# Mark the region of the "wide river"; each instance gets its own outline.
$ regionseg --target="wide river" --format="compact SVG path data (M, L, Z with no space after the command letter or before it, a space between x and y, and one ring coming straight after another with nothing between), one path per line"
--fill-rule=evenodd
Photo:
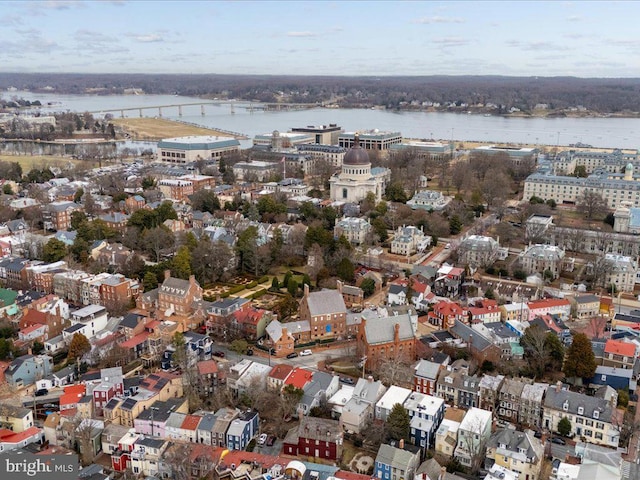
M199 106L182 107L183 117L178 116L178 107L162 108L162 117L243 133L250 137L275 130L286 131L293 127L336 123L348 131L376 129L383 131L400 131L405 138L431 138L443 140L455 140L557 145L568 145L580 142L598 147L619 148L639 148L640 118L527 118L474 115L451 113L402 112L366 109L331 109L321 108L293 111L250 111L239 104L233 108L229 105L206 105L204 117ZM3 98L20 97L31 101L40 100L43 105L41 112L58 111L76 111L111 112L116 117L120 117L119 109L193 103L203 101L199 98L168 95L123 95L103 96L81 95L64 95L52 93L17 92L0 92ZM143 116L158 116L158 109L143 110ZM125 116L137 117L140 113L136 110L125 112ZM247 147L252 142L248 141L242 144Z

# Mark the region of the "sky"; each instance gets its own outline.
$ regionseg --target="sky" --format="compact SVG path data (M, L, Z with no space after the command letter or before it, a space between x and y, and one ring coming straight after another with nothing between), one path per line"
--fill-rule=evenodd
M632 1L530 1L432 1L391 2L379 1L223 1L81 0L11 1L0 0L0 72L162 73L273 74L298 75L480 75L614 77L640 77L640 34L637 29L640 2Z

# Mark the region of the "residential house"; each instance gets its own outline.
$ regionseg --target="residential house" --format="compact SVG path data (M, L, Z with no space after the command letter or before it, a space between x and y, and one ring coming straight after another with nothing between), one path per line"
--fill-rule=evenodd
M368 424L372 422L374 418L375 406L387 390L385 386L379 381L374 381L373 377L370 376L365 379L363 378L358 379L352 397L347 401L342 410L341 420L343 427L346 431L351 431L358 433L362 432Z
M480 379L477 377L469 374L469 364L463 360L458 360L440 372L439 376L436 383L436 390L435 395L441 398L450 405L466 408L476 407L478 404L478 395Z
M485 299L483 298L468 307L469 315L469 324L485 324L489 323L500 322L501 318L501 313L497 303L495 300Z
M72 312L70 318L71 326L64 329L62 333L65 341L70 342L74 334L81 334L91 340L95 335L106 327L108 318L107 311L103 306L97 305L90 305L81 309Z
M251 308L251 303L249 299L239 297L235 298L229 297L210 303L207 309L207 320L206 324L208 333L213 333L224 338L227 334L228 325L233 321L235 312Z
M70 201L56 201L42 207L44 229L53 231L68 230L71 226L71 214L75 211L81 210L82 206Z
M126 214L119 212L110 212L97 217L104 222L107 226L114 230L118 232L123 232L127 227L130 216Z
M591 318L600 315L600 297L592 294L587 294L583 295L577 295L572 299L575 306L575 316L579 319Z
M458 430L461 422L459 422L445 418L442 421L436 432L435 441L435 448L436 452L449 458L453 456L457 443Z
M308 321L311 328L311 338L315 340L329 338L338 338L346 335L346 306L342 295L336 290L323 290L315 292L310 292L308 285L304 284L304 295L300 305L300 312L299 316L302 321Z
M542 424L542 420L544 404L544 396L549 386L547 383L526 383L523 388L520 400L519 423L534 428L539 429Z
M293 366L286 364L277 364L272 368L267 377L267 387L269 390L279 392L284 386L286 380L290 374L293 370Z
M465 268L455 267L445 264L437 270L435 281L434 279L433 291L435 295L452 298L459 296L461 292L461 288L465 278Z
M131 214L145 206L146 200L140 195L132 195L125 200L125 210L130 214Z
M165 464L164 459L168 448L170 444L167 440L147 437L140 437L134 444L130 456L130 462L129 466L132 473L135 475L150 477L167 475L168 469Z
M435 304L432 311L428 313L428 319L429 323L443 329L454 327L456 320L467 324L468 320L468 310L456 303L446 300L442 300Z
M334 395L339 390L339 376L333 375L321 371L313 373L311 380L304 385L303 390L303 395L298 405L298 411L307 416L312 409L326 403L327 399Z
M480 409L474 407L467 411L462 421L458 430L458 440L454 454L455 458L464 466L474 468L480 466L485 453L485 446L491 435L492 413L488 411Z
M31 265L31 261L23 258L8 257L0 260L0 280L4 283L4 287L15 290L21 290L27 288L27 267Z
M415 445L405 444L404 439L390 444L384 444L380 445L375 461L373 475L380 480L413 480L420 463L421 457L421 449Z
M513 378L506 378L503 383L499 391L498 398L499 401L497 410L497 414L506 421L515 423L518 422L520 411L520 403L524 386L530 382L523 379Z
M449 328L449 332L456 338L467 346L471 354L480 364L486 360L488 360L497 364L503 356L503 352L502 348L496 345L489 339L482 335L481 333L460 321L456 320L453 327Z
M4 372L5 379L10 386L17 388L32 385L38 380L47 376L53 372L53 360L51 356L45 355L34 355L28 354L19 357L12 361L8 368Z
M476 235L470 235L463 239L458 246L457 250L459 262L464 265L468 265L473 268L484 267L490 266L498 259L500 252L500 246L497 240L491 237Z
M337 283L337 289L341 294L346 305L350 307L356 305L363 305L364 301L364 293L362 289L356 286L348 285L344 285L342 281L338 280Z
M413 444L420 447L425 451L435 444L435 435L438 428L444 417L445 407L444 400L440 398L415 392L413 392L405 402L404 407L407 411L410 417L410 438Z
M517 478L524 480L540 480L544 454L544 448L542 443L539 439L534 437L533 432L529 431L523 432L511 429L499 429L490 438L487 443L486 457L485 462L485 468L490 469L495 465L506 469L516 473Z
M612 339L608 339L605 344L604 353L602 359L602 366L614 367L624 369L632 368L636 359L636 344L634 343L616 340Z
M35 443L42 442L44 438L44 434L43 430L37 427L33 426L19 433L4 429L0 429L0 453L18 450L31 444Z
M212 395L216 389L220 381L219 376L219 370L217 362L212 359L197 362L196 366L198 377L196 388L201 395L207 397Z
M546 392L543 414L543 427L554 432L558 432L558 422L565 417L569 419L571 426L571 434L586 438L586 442L617 448L620 440L621 423L617 417L618 413L615 409L615 399L607 400L567 390L560 382L549 387Z
M133 425L136 432L143 435L147 435L153 437L167 437L167 422L173 413L180 413L185 414L188 412L186 402L181 398L170 398L165 401L158 400L154 402L149 406L141 411L134 420Z
M413 226L401 226L403 227L398 227L391 242L391 247L390 252L393 254L407 256L413 255L417 252L423 252L431 243L431 237L424 234L422 227L420 228Z
M109 455L118 450L118 441L126 435L129 431L128 427L117 424L110 423L106 424L101 436L102 446L102 450L104 454ZM58 414L50 414L54 416Z
M391 412L396 404L403 405L408 398L412 395L412 391L392 384L376 404L375 409L375 418L386 422Z
M207 445L212 445L213 437L213 430L216 420L216 415L213 413L207 412L202 415L196 431L197 439L197 443Z
M519 259L522 269L529 275L537 273L543 275L549 275L553 279L558 278L562 270L565 259L565 251L557 246L541 244L529 245L520 255Z
M442 367L442 365L438 363L423 359L418 362L414 369L414 391L428 395L433 395L436 391L436 384L439 372Z
M252 307L250 308L238 310L233 313L233 318L228 327L228 331L232 338L238 337L243 338L249 341L255 341L264 336L266 327L273 318L272 312L265 310Z
M366 359L366 363L369 369L376 369L384 362L396 359L403 359L410 364L415 359L416 351L416 342L414 326L410 314L380 318L362 319L358 328L357 343L357 349L360 355Z
M601 386L608 386L616 390L627 390L634 393L637 388L637 374L634 374L634 369L622 369L614 367L601 366L597 366L594 376L588 381L588 385L594 388L598 388Z
M371 231L372 227L368 219L355 217L344 217L337 221L334 228L334 238L339 239L342 235L351 243L355 245L361 245L366 242Z
M494 375L484 374L480 380L479 385L479 408L492 412L493 412L498 403L499 393L502 387L505 377L502 375Z
M527 303L523 302L519 302L517 303L511 303L502 305L499 307L501 312L501 321L506 323L512 321L523 322L529 320L529 311Z
M407 284L394 282L390 284L387 294L387 305L405 305L407 302Z
M7 429L17 433L22 432L34 426L34 419L33 412L31 409L10 405L12 404L4 403L0 410L0 429Z
M339 421L313 417L301 417L299 426L292 428L288 433L283 442L282 450L284 454L299 457L306 456L335 462L339 461L342 455L343 435L343 431Z
M219 410L215 413L216 419L212 432L212 446L217 447L227 447L227 431L233 420L241 413L236 409L226 407Z
M529 316L527 320L531 321L537 317L541 317L547 315L559 315L562 319L566 319L570 318L571 312L571 302L567 299L546 298L546 299L537 300L528 302L527 305L529 312Z

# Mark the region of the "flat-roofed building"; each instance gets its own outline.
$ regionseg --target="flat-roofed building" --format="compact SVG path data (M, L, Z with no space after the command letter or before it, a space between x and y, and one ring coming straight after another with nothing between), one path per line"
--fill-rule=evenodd
M227 153L236 152L240 150L240 142L236 139L230 137L210 136L188 136L163 139L157 144L158 159L163 162L178 164L182 164L194 162L201 159L217 159Z
M307 133L295 132L280 132L276 129L272 133L268 133L256 135L253 140L253 146L269 146L274 150L279 150L283 148L290 148L297 145L315 143L315 136Z
M261 161L251 161L249 162L238 162L233 167L233 173L238 181L253 177L258 181L264 181L283 168L281 163Z
M340 147L351 148L357 144L355 137L359 135L359 145L366 150L388 150L392 145L402 143L402 134L398 132L380 131L377 129L372 130L355 132L347 132L340 134L338 141Z
M371 231L372 227L368 219L355 217L344 217L336 223L334 230L334 237L338 238L344 235L345 237L350 243L359 245L365 243L369 234Z
M304 127L295 127L291 129L291 133L302 133L314 136L315 139L313 143L327 145L334 145L338 144L340 134L343 133L343 128L335 124L330 124L328 125L319 125L317 126L311 125Z
M407 151L418 157L422 158L441 159L448 158L452 156L455 148L453 143L432 142L420 141L408 141L389 146L389 151L391 155L396 155Z
M472 150L472 155L484 154L492 156L500 154L506 154L511 161L516 165L520 164L524 161L529 159L536 160L538 155L538 151L536 148L524 147L506 147L491 145L483 145Z

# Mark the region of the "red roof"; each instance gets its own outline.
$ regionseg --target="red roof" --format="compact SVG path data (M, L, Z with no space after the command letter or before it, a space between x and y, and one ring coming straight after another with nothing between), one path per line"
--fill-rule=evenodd
M569 300L565 299L558 299L548 298L550 299L545 299L534 301L528 302L527 305L530 310L546 308L557 307L562 307L569 306L570 304Z
M150 332L143 332L121 343L120 346L123 348L132 348L136 346L145 342L150 335Z
M428 287L426 284L423 284L419 282L413 282L412 287L412 288L415 292L424 294Z
M303 389L306 384L312 379L313 374L311 371L301 368L295 368L290 374L285 381L285 385L292 385L297 388Z
M287 364L278 364L273 367L268 376L275 379L284 381L289 375L293 371L293 367Z
M28 309L27 313L22 317L21 322L24 325L47 324L47 314L37 310L33 309Z
M41 324L34 324L27 327L26 327L18 332L24 335L27 335L43 327L43 325Z
M205 361L201 361L197 363L197 368L200 375L212 374L218 372L218 366L216 360L207 360Z
M37 427L30 427L22 432L16 433L10 430L2 429L0 432L0 440L4 443L19 443L29 438L37 435L43 431Z
M623 356L630 357L635 357L635 346L631 343L609 339L605 345L605 353L610 353Z
M64 388L64 394L60 398L59 402L60 406L77 404L80 399L85 395L86 391L85 385L80 384L78 385L74 385L68 386Z
M181 428L185 430L193 430L195 431L202 417L197 416L193 415L186 415L186 416L182 423Z
M266 310L256 309L244 309L237 311L233 314L237 322L242 324L246 324L257 325L264 315Z
M370 476L342 470L338 470L338 471L334 473L334 477L344 480L371 480L375 478L375 477Z
M443 316L448 316L453 315L455 316L464 315L464 310L461 306L456 303L448 301L439 301L434 307L434 311Z

